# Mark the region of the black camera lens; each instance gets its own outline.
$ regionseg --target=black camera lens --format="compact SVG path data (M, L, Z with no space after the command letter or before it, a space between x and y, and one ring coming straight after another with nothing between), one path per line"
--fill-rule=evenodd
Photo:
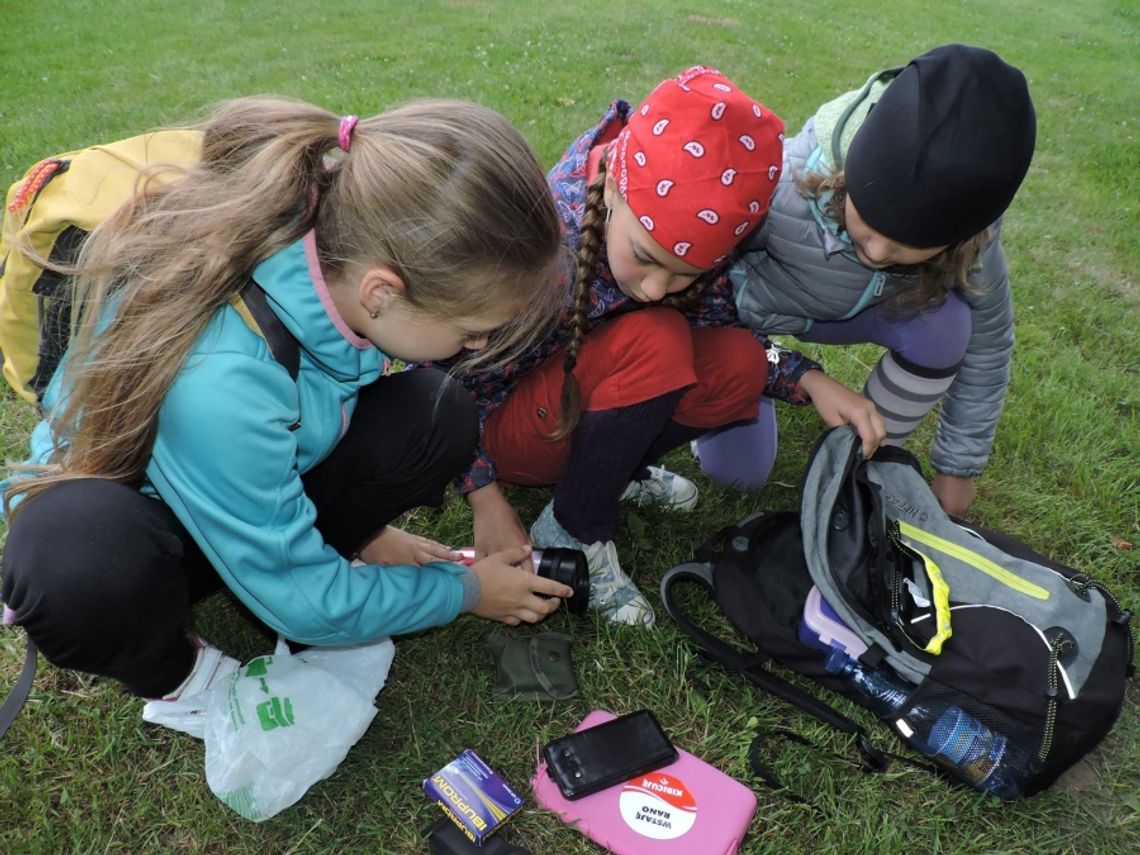
M577 549L556 547L534 551L533 557L538 575L559 582L572 588L574 593L565 603L570 612L576 614L582 614L588 609L590 590L588 564L584 553Z

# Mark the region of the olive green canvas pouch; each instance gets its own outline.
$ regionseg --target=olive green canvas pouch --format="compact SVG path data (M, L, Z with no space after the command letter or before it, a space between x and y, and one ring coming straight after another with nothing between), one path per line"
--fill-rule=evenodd
M578 685L574 674L571 656L571 637L563 633L545 632L525 640L492 634L486 638L497 667L491 694L496 700L554 701L571 699L578 695Z

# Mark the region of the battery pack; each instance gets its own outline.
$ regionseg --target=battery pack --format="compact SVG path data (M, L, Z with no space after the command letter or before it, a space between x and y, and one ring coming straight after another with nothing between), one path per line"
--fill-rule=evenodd
M523 799L472 750L468 749L423 782L423 788L426 795L438 804L443 811L471 842L480 847L523 803Z

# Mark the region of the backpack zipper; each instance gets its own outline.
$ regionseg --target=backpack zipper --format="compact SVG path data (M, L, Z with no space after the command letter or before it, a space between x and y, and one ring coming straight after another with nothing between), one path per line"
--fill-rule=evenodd
M888 539L904 554L913 560L921 562L925 570L931 589L930 599L934 610L936 633L922 649L933 656L941 653L943 643L952 636L951 621L951 612L949 602L950 590L938 565L930 558L902 541L900 534L901 523L897 522L887 527ZM902 594L901 573L899 584L892 584L892 615L901 629ZM908 641L919 646L907 634Z
M982 572L1011 589L1035 599L1046 600L1050 599L1050 592L1044 588L1020 577L989 559L964 547L902 521L897 521L900 533L916 541L956 559Z
M1045 762L1051 750L1055 729L1056 720L1059 708L1059 687L1058 683L1059 661L1061 654L1068 648L1072 646L1070 639L1064 635L1058 635L1052 641L1050 645L1048 687L1046 695L1047 701L1046 717L1042 741L1038 756L1041 763Z
M1131 620L1133 615L1131 611L1124 608L1112 592L1101 582L1083 573L1078 573L1069 580L1075 587L1075 592L1080 596L1085 597L1089 589L1095 589L1108 601L1112 604L1118 615L1117 619L1109 618L1113 622L1123 624L1127 638L1126 657L1127 674L1131 675L1134 670L1134 658L1136 639Z

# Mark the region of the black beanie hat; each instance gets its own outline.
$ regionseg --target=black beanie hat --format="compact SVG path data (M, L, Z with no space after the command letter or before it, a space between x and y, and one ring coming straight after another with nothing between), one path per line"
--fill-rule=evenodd
M1008 208L1028 169L1035 145L1037 120L1023 73L986 49L953 44L941 46L911 61L891 82L855 134L844 164L847 191L861 218L876 231L897 242L921 248L955 244L984 230Z

